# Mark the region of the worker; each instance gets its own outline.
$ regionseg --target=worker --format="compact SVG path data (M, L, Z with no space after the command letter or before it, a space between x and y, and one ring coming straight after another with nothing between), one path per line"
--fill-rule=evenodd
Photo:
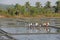
M36 23L36 27L38 24L39 23Z
M46 26L44 27L46 27L46 31L49 31L48 26L49 26L49 22L46 22Z
M49 22L45 22L44 24L43 22L43 26L45 26L46 31L49 31L48 26L50 25Z

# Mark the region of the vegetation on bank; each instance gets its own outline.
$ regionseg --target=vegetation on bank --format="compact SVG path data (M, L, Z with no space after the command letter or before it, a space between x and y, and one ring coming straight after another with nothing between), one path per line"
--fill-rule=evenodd
M31 6L29 2L26 2L24 6L22 6L18 4L17 4L12 7L9 7L5 9L7 10L1 9L0 10L0 15L7 17L20 17L18 18L23 17L60 17L60 1L58 1L56 2L56 6L51 6L51 2L47 1L45 5L46 6L42 6L40 2L36 2L35 6Z
M60 29L58 29L57 32L60 33Z

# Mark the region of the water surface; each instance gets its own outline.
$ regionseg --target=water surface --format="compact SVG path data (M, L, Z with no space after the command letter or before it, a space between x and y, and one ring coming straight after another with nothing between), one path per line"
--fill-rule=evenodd
M60 22L59 20L60 20L59 18L57 22L55 19L56 18L52 19L45 19L47 20L43 19L39 20L41 19L39 19L35 21L35 18L34 20L30 19L25 20L27 19L18 19L6 18L1 18L0 21L0 29L1 29L9 33L14 33L12 34L17 33L48 33L44 30L45 29L41 27L41 29L40 30L36 29L32 30L34 29L29 29L27 28L28 24L29 23L34 22L32 23L37 22L41 23L42 22L42 23L48 20L52 20L48 22L50 22L50 25L55 26L59 23L58 22ZM60 40L60 34L39 34L37 35L10 35L13 37L17 39L18 40ZM50 33L57 33L57 29L55 28L51 28L50 26L50 31L51 29ZM45 21L43 21L40 20L44 20ZM3 36L2 40L4 38ZM56 23L57 23L57 24L56 25Z

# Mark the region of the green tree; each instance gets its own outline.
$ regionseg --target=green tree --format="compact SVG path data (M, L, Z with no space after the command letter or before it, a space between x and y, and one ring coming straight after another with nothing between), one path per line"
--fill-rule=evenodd
M26 8L30 8L30 6L29 2L26 2L25 6Z
M23 6L22 5L20 12L23 16L25 12L25 7Z
M45 6L44 7L45 11L44 9L45 13L52 13L51 2L49 1L47 1Z
M39 14L40 14L41 8L42 7L40 2L36 2L35 6L36 4L36 13Z
M16 13L14 14L18 15L21 14L21 5L17 4L15 6Z
M30 6L29 2L26 2L25 7L26 7L26 11L29 12L30 10Z
M32 7L31 5L30 12L31 17L32 16L36 16L37 14L37 8L36 7Z
M30 6L29 2L26 2L25 5L25 11L24 15L26 16L30 15Z
M15 7L16 10L20 10L20 7L22 7L18 4L16 4Z
M36 8L40 8L41 6L40 2L36 2Z
M57 1L56 4L56 11L54 12L60 12L60 1Z
M2 9L0 9L0 15L7 15L7 11Z
M45 6L46 8L50 8L51 6L51 2L49 1L48 0Z
M7 9L9 14L13 16L14 15L15 15L16 10L13 8L11 7Z

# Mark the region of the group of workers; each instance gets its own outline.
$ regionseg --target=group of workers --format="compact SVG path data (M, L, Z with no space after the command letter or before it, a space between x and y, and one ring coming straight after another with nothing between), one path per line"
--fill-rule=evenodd
M43 26L39 25L39 23L35 23L34 27L32 22L31 24L30 22L29 27L31 29L33 29L37 27L41 27ZM47 32L48 30L49 32L48 26L50 25L49 22L46 22L42 24L45 28Z

